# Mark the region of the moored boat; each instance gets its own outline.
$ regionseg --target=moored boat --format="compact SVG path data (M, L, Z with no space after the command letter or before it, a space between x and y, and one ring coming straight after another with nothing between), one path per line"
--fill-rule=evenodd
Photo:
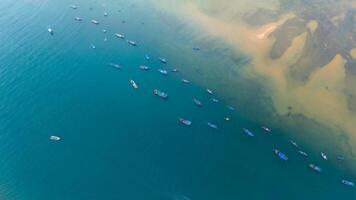
M144 65L140 65L139 68L141 70L146 71L150 69L150 67Z
M164 58L159 57L158 60L165 64L167 63L167 60Z
M293 146L298 147L299 146L295 141L291 140L290 141L290 142Z
M260 127L266 132L270 132L273 131L269 128L265 126Z
M124 39L125 37L123 34L115 33L115 36L121 39Z
M70 8L75 9L77 9L77 6L75 5L70 5Z
M198 100L194 98L193 101L197 106L201 107L202 105L202 103Z
M220 102L219 101L218 99L214 98L211 99L211 100L216 103Z
M109 65L117 69L121 69L121 66L118 64L114 63L110 63Z
M163 75L167 76L168 75L168 71L167 70L159 69L158 68L158 72L162 74Z
M53 35L54 33L52 28L48 28L48 33L49 31L50 35Z
M138 85L136 84L134 80L131 79L129 80L133 88L138 89Z
M189 81L185 79L181 79L182 82L187 84L191 83Z
M168 94L166 94L166 93L161 91L157 89L154 89L154 94L159 97L163 99L167 99L168 98Z
M322 152L320 153L321 157L325 160L328 160L327 155L326 153Z
M277 149L273 149L273 151L275 154L276 155L282 160L284 161L288 161L288 158L284 153Z
M91 48L94 49L96 49L96 46L93 44L91 44Z
M49 137L50 140L59 141L61 138L58 136L53 135Z
M315 171L320 172L322 172L322 168L314 164L308 164L309 167Z
M98 21L93 19L94 20L91 20L92 23L98 25L100 23Z
M306 157L309 155L305 152L300 150L299 150L298 153Z
M178 121L182 124L187 126L191 126L192 124L193 123L189 120L183 118L179 118Z
M342 181L341 179L341 183L347 186L354 187L354 182L347 180L343 179Z
M145 54L145 58L146 60L150 60L150 58L148 54Z
M218 128L217 125L210 122L207 122L207 124L210 128L217 129Z
M83 19L84 18L76 17L73 19L77 21L82 21Z
M251 131L245 128L243 128L243 130L248 136L253 137L255 136Z
M128 43L133 46L137 46L137 43L135 41L131 40L127 40Z
M206 90L209 94L213 94L213 91L209 89L206 89Z

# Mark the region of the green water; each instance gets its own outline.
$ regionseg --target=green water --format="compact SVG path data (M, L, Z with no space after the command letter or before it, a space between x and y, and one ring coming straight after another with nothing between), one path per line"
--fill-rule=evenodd
M309 158L301 157L289 142L289 135L277 129L271 134L265 134L254 120L248 120L238 109L234 111L226 109L225 105L236 105L228 93L235 87L231 77L238 79L238 71L233 67L245 65L249 59L242 54L238 56L229 54L229 48L213 47L220 41L194 40L184 24L149 7L127 1L13 0L3 0L0 4L0 145L0 199L47 199L123 199L128 200L145 199L149 200L210 199L329 199L356 198L356 190L339 184L341 178L353 179L349 171L321 159L317 150L304 147L302 141L298 141L304 150L310 154ZM125 34L126 38L137 41L139 46L133 47L112 35L117 32ZM289 162L283 162L272 153L272 148L279 148L289 156ZM154 87L168 93L169 99L164 101L153 95ZM166 77L157 72L158 68L170 69L175 68L181 69L179 73L171 73ZM261 90L256 85L249 85L248 90L238 91L242 95L250 95ZM320 175L306 167L310 162L320 165L324 170ZM178 117L184 117L193 121L192 127L184 127L177 122ZM256 136L251 138L242 133L242 128L249 128ZM220 129L214 130L205 125L208 120L218 125ZM140 64L150 65L151 70L146 72L138 70ZM259 99L251 99L251 112L258 116L254 105ZM134 91L128 79L134 79L140 87ZM200 108L193 104L192 98L198 98L204 105ZM58 135L63 139L57 142L48 140L50 135ZM108 65L112 62L121 64L121 71ZM169 62L165 65L159 62L156 57L165 57ZM189 86L180 82L183 77L193 81ZM216 94L211 96L205 91L206 87L213 88ZM46 30L51 26L55 32L52 37ZM203 50L196 52L191 49L197 44ZM90 24L91 19L99 20L99 25ZM84 18L82 22L73 21L76 16ZM78 10L72 10L70 4L77 4ZM146 53L151 57L150 62L144 59ZM212 97L219 99L219 103L211 102ZM226 116L231 118L230 122L223 121ZM90 47L91 42L96 45L96 50ZM240 110L249 111L247 106ZM102 29L106 29L108 33L102 33ZM103 12L109 12L105 18Z

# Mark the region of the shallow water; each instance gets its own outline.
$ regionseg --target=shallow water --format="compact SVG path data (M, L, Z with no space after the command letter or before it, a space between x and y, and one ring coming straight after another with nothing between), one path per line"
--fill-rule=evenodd
M352 178L352 174L344 168L321 160L316 149L305 148L311 157L305 159L299 155L294 147L289 144L289 135L276 129L272 134L266 134L260 130L260 125L239 112L226 109L224 105L235 104L228 94L234 83L230 81L212 82L218 79L233 80L226 75L239 77L237 70L229 68L231 63L245 65L249 59L243 55L229 55L229 48L216 48L216 42L207 39L191 40L183 24L171 18L164 18L153 9L144 9L138 5L124 1L74 1L78 7L76 11L68 7L74 2L68 0L60 1L16 1L4 0L0 5L0 23L2 27L0 33L0 107L0 156L2 163L0 167L0 196L4 199L170 199L305 199L313 198L328 199L356 197L355 189L345 187L338 182L342 178ZM285 163L272 154L272 148L279 148L289 156L290 160ZM132 47L124 40L117 39L112 35L117 32L125 34L126 38L138 41L138 47ZM182 70L178 73L171 73L166 77L157 72L158 68L170 69L175 67ZM164 101L153 95L154 88L167 92L170 98ZM320 174L315 173L306 166L310 162L318 164L325 170ZM183 127L176 121L180 116L193 121L192 127ZM241 95L259 92L258 86L245 84L249 90L241 91ZM249 128L257 137L251 138L242 132L242 128ZM205 124L209 121L219 125L219 130L212 130ZM133 90L128 79L134 79L139 86L139 90ZM200 108L194 105L192 98L198 98L204 105ZM138 70L140 64L150 65L151 71ZM50 135L58 135L63 139L57 142L48 139ZM189 86L179 82L183 77L193 81ZM168 62L165 66L157 60L159 56L167 58ZM205 91L206 87L213 88L217 95L210 95ZM121 70L108 66L111 62L121 64ZM55 32L52 37L46 30L51 26ZM197 44L203 50L196 52L191 49ZM90 24L91 19L99 20L99 25ZM76 16L84 18L82 22L73 21ZM147 52L152 58L147 62L144 56ZM219 98L219 103L211 102L212 97ZM251 107L260 100L251 99ZM222 119L227 116L231 118L229 123ZM96 50L90 47L91 42L96 45ZM106 29L108 33L102 33L102 29ZM103 12L109 12L105 18ZM248 108L239 108L245 112Z

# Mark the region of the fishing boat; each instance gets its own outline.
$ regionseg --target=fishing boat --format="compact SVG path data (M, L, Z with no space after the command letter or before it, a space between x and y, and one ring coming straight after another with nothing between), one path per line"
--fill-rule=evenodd
M84 18L76 17L73 19L76 21L82 21L83 19Z
M159 69L158 68L158 72L162 74L163 75L167 76L168 75L168 71L167 70Z
M325 160L328 160L327 155L326 153L322 152L320 153L321 157Z
M137 43L135 41L131 40L127 40L127 42L131 45L135 47L136 45L137 47Z
M53 28L48 28L48 33L49 31L50 35L53 35L54 33L52 29Z
M290 141L290 142L293 146L298 147L298 145L295 141L291 140Z
M121 66L115 63L110 63L110 67L111 66L117 69L121 69Z
M145 58L146 60L150 60L150 58L148 54L145 54Z
M123 34L115 33L115 36L121 39L124 39L125 37Z
M178 119L180 123L187 126L191 126L192 124L193 123L189 120L182 118L180 118Z
M75 9L77 9L77 6L75 5L70 5L70 8Z
M209 94L213 94L213 91L209 89L206 89L206 90Z
M182 82L187 84L191 83L189 81L185 79L181 79Z
M297 152L306 157L309 155L305 152L300 150Z
M98 25L100 23L96 20L91 20L92 23Z
M145 71L149 70L150 68L150 67L143 65L139 66L139 69Z
M167 63L167 60L164 58L159 57L158 59L160 59L158 60L165 64Z
M163 99L167 99L168 98L168 94L167 94L163 92L158 90L159 89L154 89L154 94L159 97Z
M93 44L91 44L91 48L94 49L96 49L96 46Z
M277 149L273 149L273 151L278 157L284 161L288 161L288 157L282 152Z
M129 80L133 88L138 89L138 85L136 84L134 80L131 79Z
M214 124L210 122L207 122L207 124L210 128L217 129L218 128L217 125Z
M269 128L265 126L260 127L265 131L268 132L270 132L273 131Z
M314 164L308 164L310 168L318 172L322 172L322 168Z
M50 140L59 141L61 138L58 136L53 135L49 137Z
M253 137L255 136L252 132L245 128L243 130L248 136Z
M201 107L202 105L202 103L198 100L194 98L193 101L197 106Z
M341 179L341 183L347 186L354 187L354 182L343 179L342 181Z

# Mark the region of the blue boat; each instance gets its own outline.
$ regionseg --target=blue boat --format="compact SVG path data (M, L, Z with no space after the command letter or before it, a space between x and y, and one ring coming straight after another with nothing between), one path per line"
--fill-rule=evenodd
M288 161L288 157L283 153L277 149L273 149L273 151L278 157L284 161Z
M245 128L243 130L248 136L253 137L255 136L252 132Z
M346 180L342 179L344 180L341 180L341 183L347 186L354 187L354 182Z
M308 164L310 168L314 170L314 171L321 172L322 172L322 168L314 164Z

